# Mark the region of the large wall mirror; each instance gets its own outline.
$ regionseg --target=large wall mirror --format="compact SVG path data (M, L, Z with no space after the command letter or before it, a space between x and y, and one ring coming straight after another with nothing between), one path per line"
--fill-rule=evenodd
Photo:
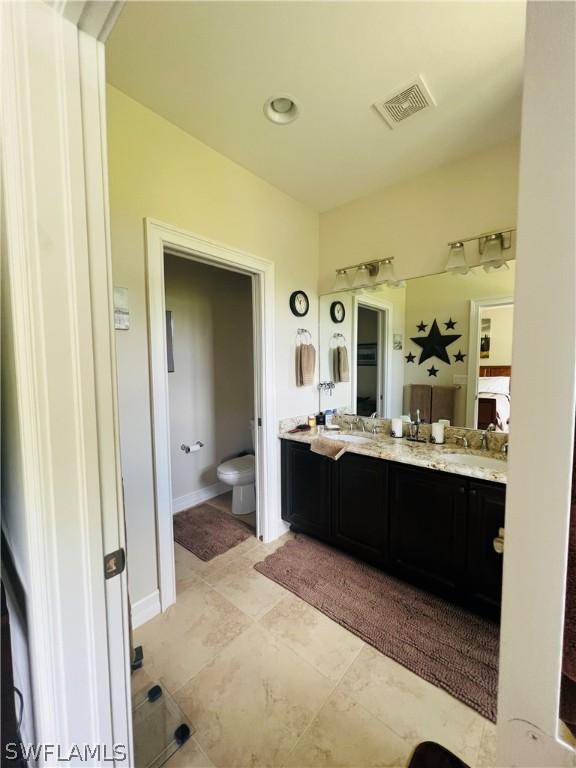
M444 273L407 280L400 288L380 287L325 294L320 297L320 409L345 408L348 412L369 416L375 413L384 417L407 415L415 417L417 408L423 421L449 420L452 425L479 429L494 424L499 431L509 431L512 333L513 323L515 261L509 261L501 267L487 272L481 267L474 267L466 276Z

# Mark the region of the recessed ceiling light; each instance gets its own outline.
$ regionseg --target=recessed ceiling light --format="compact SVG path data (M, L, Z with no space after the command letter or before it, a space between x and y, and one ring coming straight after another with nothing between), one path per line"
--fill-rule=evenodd
M268 119L277 124L281 125L291 123L298 117L299 111L298 107L292 98L288 96L282 95L269 98L264 105L264 113Z

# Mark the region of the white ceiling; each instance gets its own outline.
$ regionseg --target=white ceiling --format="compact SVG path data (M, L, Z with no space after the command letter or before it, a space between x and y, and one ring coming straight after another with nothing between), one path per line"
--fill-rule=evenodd
M128 2L107 44L108 79L113 85L210 146L297 199L319 210L329 209L426 170L506 140L519 133L524 34L525 2L353 2ZM391 130L370 105L410 81L421 73L437 102L437 109L422 111ZM290 94L300 106L300 117L291 125L277 126L263 117L263 102L277 94Z

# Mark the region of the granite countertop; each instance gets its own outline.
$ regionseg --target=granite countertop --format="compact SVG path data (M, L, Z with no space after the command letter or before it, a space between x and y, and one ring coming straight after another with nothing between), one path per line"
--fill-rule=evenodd
M501 451L484 450L466 448L449 441L442 445L411 442L403 438L395 438L382 434L373 435L368 432L353 432L342 430L343 435L351 434L366 439L367 443L346 443L348 452L431 469L482 480L505 484L507 480L507 461ZM444 460L443 456L448 453L475 456L480 459L485 458L496 459L502 464L502 468L491 468ZM315 428L308 432L290 433L286 430L279 433L280 438L308 444L319 434Z

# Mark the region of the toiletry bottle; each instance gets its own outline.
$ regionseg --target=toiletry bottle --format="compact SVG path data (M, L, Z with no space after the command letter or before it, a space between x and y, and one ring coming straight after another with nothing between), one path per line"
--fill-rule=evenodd
M308 418L308 424L310 428L315 428L316 426L316 419L315 415L309 415Z
M324 426L325 424L325 415L323 412L319 412L316 416L316 425L319 426Z
M325 424L327 427L332 425L333 421L333 411L329 409L328 409L324 412Z

